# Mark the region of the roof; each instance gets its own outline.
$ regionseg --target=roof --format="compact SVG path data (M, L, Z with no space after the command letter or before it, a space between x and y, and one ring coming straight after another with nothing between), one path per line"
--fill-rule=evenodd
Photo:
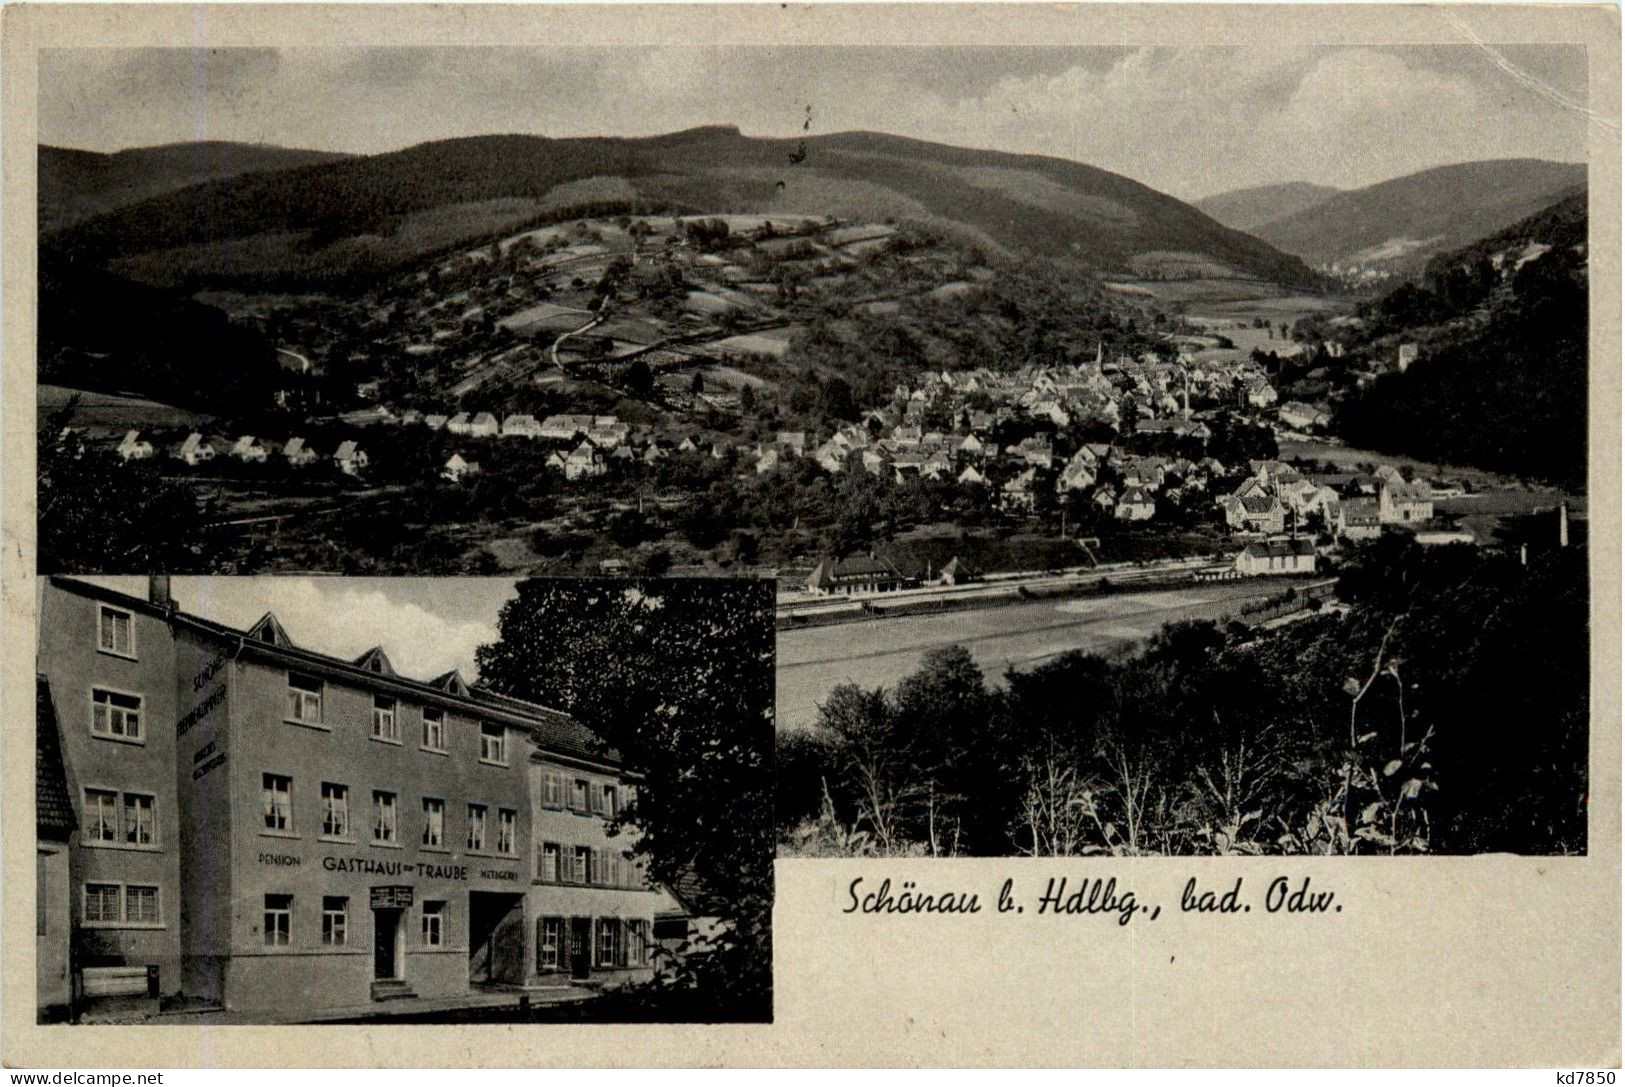
M294 646L270 612L247 633L182 611L168 612L144 599L69 577L51 576L52 586L88 597L107 600L142 613L156 616L211 636L238 641L238 654L270 657L317 673L334 673L374 688L400 692L530 732L535 743L546 753L618 767L620 755L600 742L595 734L566 713L483 688L469 687L455 669L427 683L388 672L375 672L363 664L375 656L383 658L381 649L371 650L355 662Z
M1314 555L1315 547L1313 540L1306 538L1291 538L1254 542L1247 545L1245 552L1249 557L1259 558Z
M1267 495L1249 494L1239 499L1247 513L1258 514L1269 513L1279 508L1279 501L1274 495Z
M36 681L36 736L35 783L36 829L38 838L56 841L67 841L76 827L76 818L69 794L52 698L48 681L44 675L38 675Z
M842 580L876 577L902 577L900 573L890 562L874 556L861 555L838 559L822 559L814 570L811 580L815 586L829 585Z

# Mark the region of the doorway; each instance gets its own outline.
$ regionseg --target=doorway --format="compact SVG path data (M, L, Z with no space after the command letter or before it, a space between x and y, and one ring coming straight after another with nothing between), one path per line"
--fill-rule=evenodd
M576 979L587 979L591 972L591 918L583 917L571 917L570 922L568 947L571 976Z
M472 984L523 984L526 973L524 895L517 893L469 892L468 924L469 977Z
M374 918L374 980L399 980L402 955L401 941L402 935L402 910L398 908L378 908L373 910Z

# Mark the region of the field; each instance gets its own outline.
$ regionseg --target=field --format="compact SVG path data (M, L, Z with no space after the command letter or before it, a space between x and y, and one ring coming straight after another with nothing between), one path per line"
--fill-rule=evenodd
M137 397L74 389L41 383L38 387L38 414L41 419L62 407L74 396L80 397L73 419L73 425L90 434L120 434L131 428L201 426L211 421L211 417L172 405Z
M779 631L777 646L777 719L780 729L801 729L815 724L818 704L839 684L848 680L867 687L890 686L916 669L927 651L953 644L965 644L988 677L997 678L1010 668L1026 668L1071 650L1108 651L1144 641L1168 622L1184 619L1215 618L1234 613L1245 602L1278 594L1286 588L1284 581L1269 580L1230 582L1143 593L1046 601L979 610L915 616Z

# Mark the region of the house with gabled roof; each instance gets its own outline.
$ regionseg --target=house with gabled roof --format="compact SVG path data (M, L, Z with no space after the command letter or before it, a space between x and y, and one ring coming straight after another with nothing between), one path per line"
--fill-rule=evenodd
M191 466L212 461L217 453L213 443L197 432L192 432L177 446L171 452L172 457Z
M481 470L479 462L467 460L460 453L454 452L448 459L441 471L441 476L451 482L460 482L466 478L478 474Z
M236 440L231 450L231 456L245 463L264 463L268 458L269 452L265 445L252 435L243 435Z
M1114 515L1118 520L1133 521L1149 520L1154 517L1156 512L1155 499L1149 491L1140 486L1128 486L1120 495L1114 507Z
M335 451L333 458L335 464L341 472L353 476L359 475L368 465L368 459L367 455L354 440L344 440Z
M122 440L116 448L117 453L124 461L148 459L153 456L153 447L151 442L141 439L139 431L132 429L127 431Z
M291 467L303 467L313 464L317 461L318 456L314 449L307 445L303 437L290 437L284 445L281 451L282 456Z

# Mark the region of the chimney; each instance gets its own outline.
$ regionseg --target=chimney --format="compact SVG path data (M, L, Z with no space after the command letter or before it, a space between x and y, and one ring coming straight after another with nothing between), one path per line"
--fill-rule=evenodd
M148 577L148 598L150 603L169 610L174 610L175 604L172 594L170 578L166 575L153 575Z
M1559 518L1558 539L1559 547L1566 548L1569 544L1569 532L1567 504L1563 501L1559 508Z

